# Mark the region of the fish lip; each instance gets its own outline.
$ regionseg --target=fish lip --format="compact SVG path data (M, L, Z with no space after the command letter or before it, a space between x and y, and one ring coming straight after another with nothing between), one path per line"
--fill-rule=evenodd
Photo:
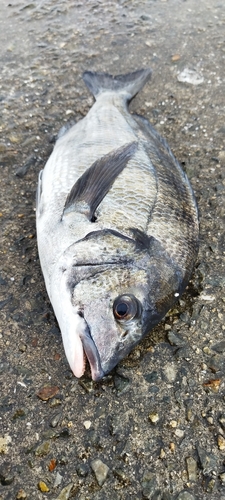
M89 328L87 324L86 327L84 331L80 334L80 336L85 354L88 360L91 370L92 379L95 381L102 379L105 374L101 366L101 363L99 353L93 339Z

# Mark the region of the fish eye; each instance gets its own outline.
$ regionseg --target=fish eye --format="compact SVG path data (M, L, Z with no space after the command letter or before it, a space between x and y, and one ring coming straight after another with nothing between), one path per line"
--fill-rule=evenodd
M133 295L129 294L130 295L122 295L116 298L113 305L113 312L116 320L119 321L126 321L131 320L138 316L140 313L140 305L138 300Z

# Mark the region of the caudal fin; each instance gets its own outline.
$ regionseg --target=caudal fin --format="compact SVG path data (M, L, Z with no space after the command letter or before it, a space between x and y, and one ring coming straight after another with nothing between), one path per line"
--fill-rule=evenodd
M103 92L110 92L108 91L117 92L123 94L124 98L129 101L142 89L146 82L150 79L151 75L151 69L147 68L123 75L112 76L112 75L106 73L102 73L87 71L83 72L83 79L86 85L93 95L97 98L97 96Z

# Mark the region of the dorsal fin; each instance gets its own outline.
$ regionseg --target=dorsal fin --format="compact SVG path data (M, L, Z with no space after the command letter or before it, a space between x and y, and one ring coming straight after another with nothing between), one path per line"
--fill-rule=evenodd
M93 217L96 209L112 186L115 180L125 167L134 154L137 149L137 142L133 142L122 146L118 149L113 151L94 162L75 183L67 197L64 209L63 214L76 210L81 211L86 214L90 221Z

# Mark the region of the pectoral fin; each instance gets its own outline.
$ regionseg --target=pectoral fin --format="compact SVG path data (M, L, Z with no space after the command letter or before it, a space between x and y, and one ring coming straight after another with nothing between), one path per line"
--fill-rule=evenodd
M110 189L118 176L126 166L128 162L133 156L137 149L137 142L133 142L123 146L116 150L114 150L93 163L76 182L67 197L63 213L63 215L72 211L78 211L86 214L89 220L93 219L95 211Z

